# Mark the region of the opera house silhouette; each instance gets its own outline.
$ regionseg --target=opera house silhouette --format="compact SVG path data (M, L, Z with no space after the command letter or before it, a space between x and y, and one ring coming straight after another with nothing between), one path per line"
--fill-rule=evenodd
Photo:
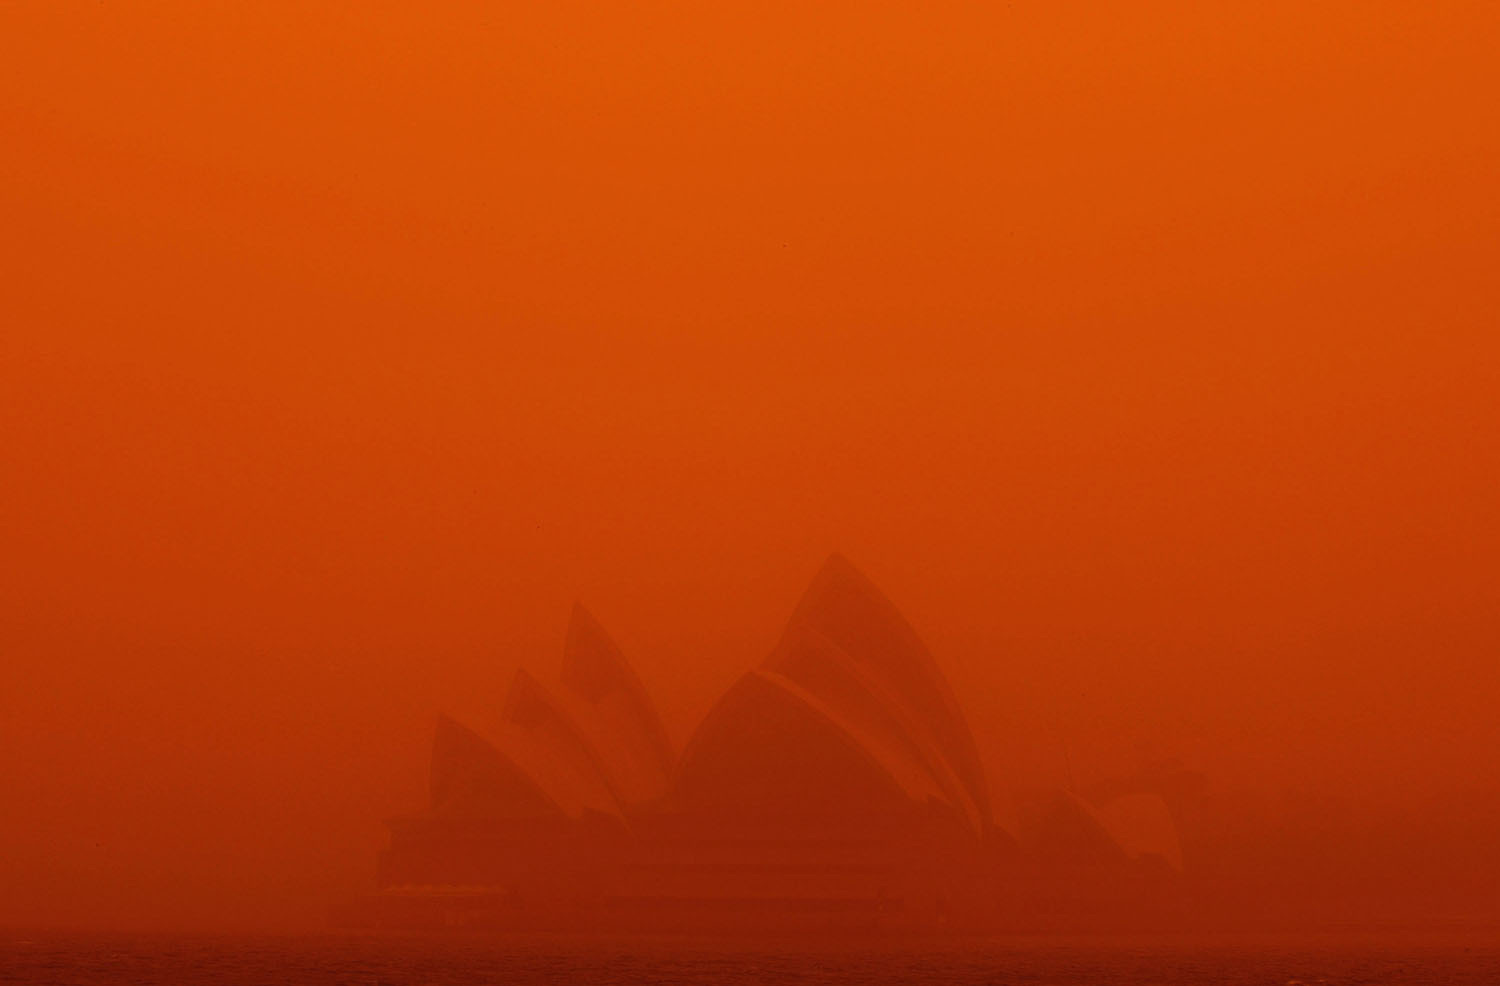
M1126 923L1182 908L1182 860L1171 810L1159 793L1127 789L1093 801L1065 790L1020 804L992 793L970 727L935 660L891 601L837 554L818 572L768 659L742 677L719 699L679 752L674 750L648 691L604 629L581 607L574 608L557 681L549 686L523 669L515 676L494 735L483 736L451 719L440 718L433 747L428 808L389 822L391 841L378 860L376 890L347 907L342 920L360 925L671 930L977 928Z

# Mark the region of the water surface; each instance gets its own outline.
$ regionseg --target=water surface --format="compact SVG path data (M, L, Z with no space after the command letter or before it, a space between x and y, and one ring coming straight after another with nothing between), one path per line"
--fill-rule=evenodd
M0 940L0 982L61 984L373 984L439 986L554 983L611 986L654 983L691 984L914 983L1145 986L1190 986L1382 984L1443 984L1447 986L1500 985L1500 939L1448 939L1337 938L1180 940L1024 939L820 943L786 942L753 944L666 938L605 940L564 937L511 938L451 936L73 934L6 932Z

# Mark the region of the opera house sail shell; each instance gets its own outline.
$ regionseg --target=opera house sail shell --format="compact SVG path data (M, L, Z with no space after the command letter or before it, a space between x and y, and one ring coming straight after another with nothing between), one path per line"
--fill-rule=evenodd
M988 785L973 736L947 681L923 643L894 605L841 555L835 555L826 562L794 612L781 645L770 664L789 659L782 651L795 651L798 637L819 634L862 672L873 690L867 701L886 705L902 714L912 738L930 744L964 786L967 796L983 818L989 816L990 804Z
M560 677L566 693L574 699L575 719L588 735L603 762L623 804L633 808L653 802L667 793L676 757L662 721L643 684L609 635L581 605L575 605L568 631Z
M1025 925L1039 899L1056 912L1059 899L1136 893L1139 872L1181 872L1182 856L1171 814L1159 797L1134 791L1093 806L1071 792L1058 792L1029 815L1034 823L1022 831L1007 796L994 797L969 725L939 665L892 602L837 554L818 572L769 657L729 687L676 755L650 694L608 634L582 607L574 607L557 676L551 685L521 669L485 735L445 717L439 720L433 746L430 801L425 811L390 821L391 842L380 858L376 890L351 909L352 920L365 924L745 930L768 927L866 928Z

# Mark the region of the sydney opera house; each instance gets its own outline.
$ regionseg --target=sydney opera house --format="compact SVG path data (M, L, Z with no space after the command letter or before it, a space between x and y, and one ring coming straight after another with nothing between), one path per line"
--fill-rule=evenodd
M555 681L518 672L493 732L483 734L445 717L438 723L431 760L430 802L424 811L389 821L390 843L378 861L376 889L349 908L346 919L363 925L684 930L1045 927L1168 914L1183 906L1182 859L1172 812L1160 794L1136 788L1090 799L1062 790L1022 800L991 784L960 705L934 658L891 602L842 557L829 559L799 603L780 641L762 665L746 672L716 703L680 751L674 748L647 688L603 629L584 609L575 607Z

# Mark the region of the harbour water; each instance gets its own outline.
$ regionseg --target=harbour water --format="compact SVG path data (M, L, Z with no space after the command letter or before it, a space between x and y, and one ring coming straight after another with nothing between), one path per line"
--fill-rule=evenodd
M96 934L10 931L0 936L0 982L80 985L377 984L384 986L475 986L482 984L576 984L582 986L633 986L637 984L854 984L909 983L1142 986L1317 986L1408 984L1487 986L1500 982L1500 937L1325 936L1282 939L1261 937L1100 939L1047 938L878 942L729 942L661 937L605 940L568 937L518 938L452 935L244 935Z

